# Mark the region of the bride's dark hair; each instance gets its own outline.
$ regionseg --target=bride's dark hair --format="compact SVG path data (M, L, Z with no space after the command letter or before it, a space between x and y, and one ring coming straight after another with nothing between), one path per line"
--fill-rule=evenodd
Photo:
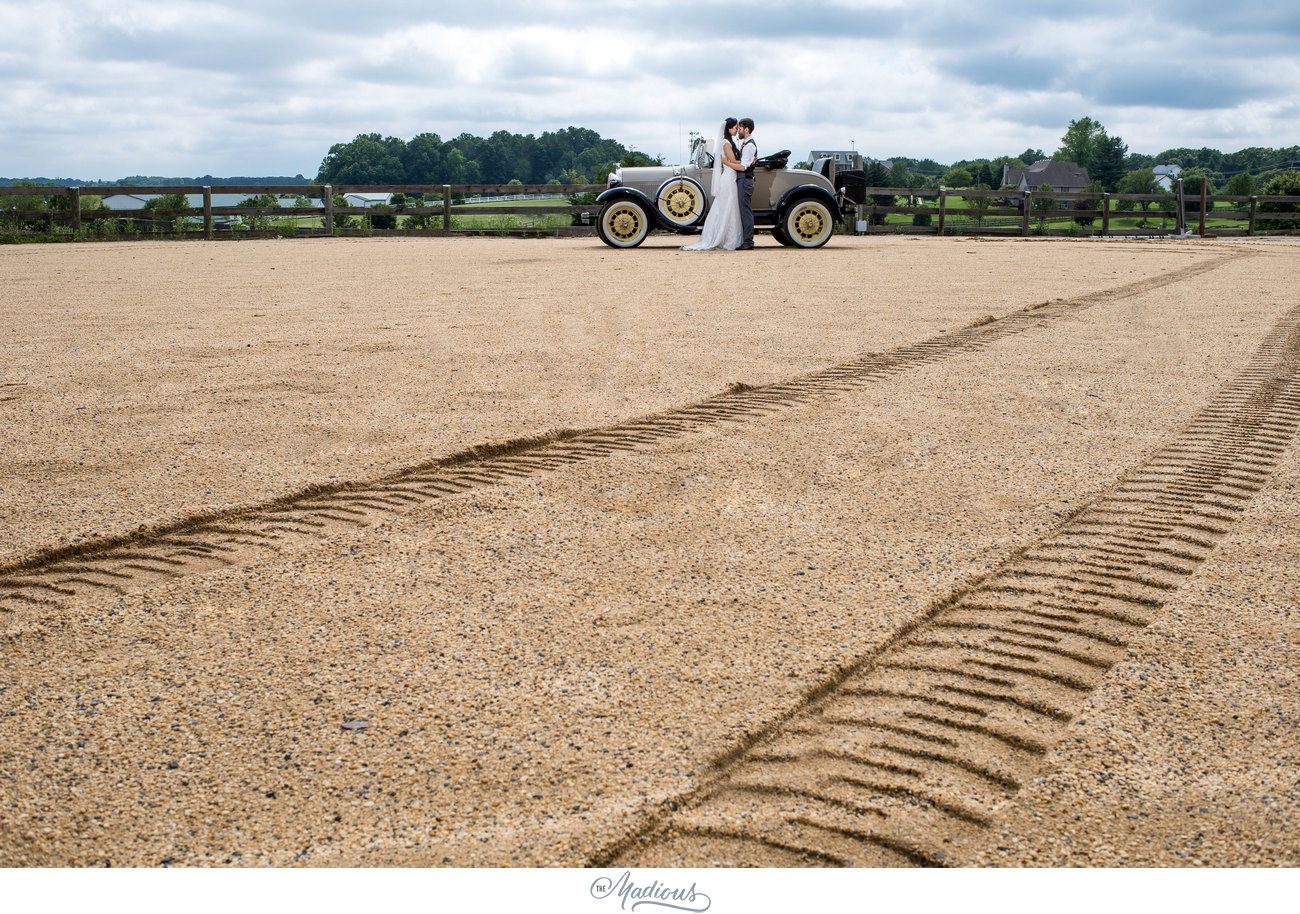
M730 144L734 150L738 151L736 142L730 133L731 129L739 123L737 119L733 117L727 117L724 122L723 133L723 137L724 141Z

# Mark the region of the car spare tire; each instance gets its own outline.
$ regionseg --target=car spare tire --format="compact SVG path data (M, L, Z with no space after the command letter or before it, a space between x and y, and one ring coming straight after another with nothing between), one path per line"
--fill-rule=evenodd
M681 228L688 228L698 223L704 214L707 198L707 194L699 183L689 178L679 176L666 181L659 189L656 195L656 206L659 216L672 227Z

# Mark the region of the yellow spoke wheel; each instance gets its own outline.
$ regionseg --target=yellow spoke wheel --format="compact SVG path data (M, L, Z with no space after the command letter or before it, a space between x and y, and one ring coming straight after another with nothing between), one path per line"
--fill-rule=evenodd
M828 241L832 233L834 223L830 209L820 201L806 198L793 205L784 218L782 227L791 244L798 247L811 248L820 247Z
M620 248L636 247L645 239L649 230L649 218L643 205L632 199L618 199L609 202L603 207L598 220L598 233L602 241L608 245Z

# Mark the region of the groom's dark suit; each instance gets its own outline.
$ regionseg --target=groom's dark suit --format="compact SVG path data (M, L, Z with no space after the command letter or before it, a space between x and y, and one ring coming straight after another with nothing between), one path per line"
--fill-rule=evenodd
M754 188L754 172L757 155L757 146L752 137L745 139L741 147L740 162L746 169L738 174L737 179L738 203L742 229L742 242L739 249L746 250L754 248L754 221L752 209L752 199Z

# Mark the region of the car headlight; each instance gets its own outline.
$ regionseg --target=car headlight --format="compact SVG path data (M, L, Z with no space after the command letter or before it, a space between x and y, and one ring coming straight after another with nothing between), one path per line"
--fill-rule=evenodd
M620 186L622 184L621 171L621 166L613 172L609 173L608 177L607 184L610 187Z

